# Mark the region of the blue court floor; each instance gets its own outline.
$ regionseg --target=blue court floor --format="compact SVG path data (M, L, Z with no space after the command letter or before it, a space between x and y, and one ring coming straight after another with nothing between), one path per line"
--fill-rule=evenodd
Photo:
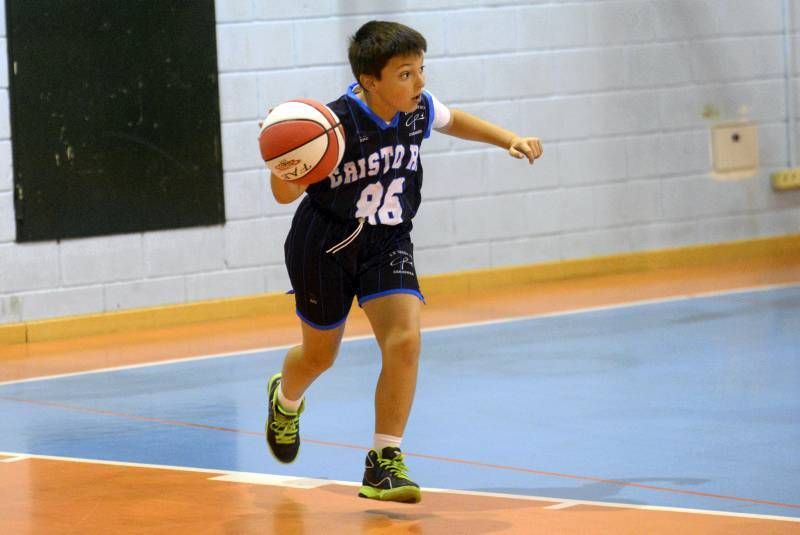
M412 477L426 487L800 517L800 286L792 286L487 323L425 331L417 397L403 444ZM373 421L373 388L379 369L378 349L373 339L346 340L336 365L310 388L301 426L303 444L298 461L281 466L268 453L263 436L266 379L281 367L283 348L2 384L0 388L0 451L356 481L360 481L366 448L371 444Z

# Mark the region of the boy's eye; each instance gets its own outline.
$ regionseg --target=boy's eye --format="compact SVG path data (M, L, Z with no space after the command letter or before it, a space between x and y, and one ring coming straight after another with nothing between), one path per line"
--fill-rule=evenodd
M400 74L401 79L407 79L410 75L410 73L406 71L405 71Z

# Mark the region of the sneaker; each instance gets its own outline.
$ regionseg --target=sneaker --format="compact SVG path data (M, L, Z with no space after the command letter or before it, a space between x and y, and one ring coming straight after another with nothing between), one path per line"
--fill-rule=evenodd
M393 447L385 447L380 454L373 449L367 453L365 471L362 483L358 496L364 498L386 501L392 501L408 503L417 503L421 501L421 492L419 486L408 478L406 466L403 461L403 456L399 448Z
M294 461L298 453L300 445L299 430L299 416L304 411L305 401L303 401L297 412L290 412L281 407L277 399L277 392L281 377L281 373L277 373L270 378L268 385L268 417L265 427L267 442L272 455L279 461L283 463L290 463Z

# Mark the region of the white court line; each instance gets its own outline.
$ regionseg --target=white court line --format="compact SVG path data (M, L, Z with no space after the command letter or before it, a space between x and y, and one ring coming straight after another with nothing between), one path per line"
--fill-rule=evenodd
M455 324L450 326L441 326L422 329L423 332L432 332L444 330L508 323L527 320L549 318L635 307L676 302L688 300L733 295L743 293L755 293L794 287L800 288L800 284L793 282L735 289L685 294L667 297L629 301L622 303L580 308L563 311L536 314L475 322Z
M325 479L301 477L242 472L227 472L225 475L209 478L210 480L252 484L305 489L312 489L327 485L334 484L349 486L360 486L360 483Z
M38 459L150 469L167 470L208 474L216 474L208 480L309 489L327 485L360 486L360 483L354 482L234 471L226 471L214 469L138 463L19 453L0 451L0 455ZM616 508L671 512L782 521L800 523L800 518L784 516L697 509L582 500L566 500L561 498L447 489L424 487L423 491L428 492L527 501L547 502L555 504L544 508L557 510L579 505L585 505Z
M11 463L21 461L29 458L31 457L29 455L21 454L15 456L4 459L0 459L0 462L5 463Z
M571 501L564 501L560 503L545 507L545 509L552 510L559 510L569 508L580 504L579 502Z
M693 293L661 298L638 300L615 304L573 309L562 311L510 317L491 320L453 324L444 326L431 327L420 329L424 333L500 324L537 319L550 318L657 304L676 302L698 298L705 298L748 293L756 293L779 289L796 287L800 288L800 284L794 282L714 291ZM282 345L245 350L198 356L121 366L101 368L90 370L0 382L0 386L94 374L197 361L219 358L235 357L288 349L298 344ZM342 343L373 339L374 335L362 335L344 338Z

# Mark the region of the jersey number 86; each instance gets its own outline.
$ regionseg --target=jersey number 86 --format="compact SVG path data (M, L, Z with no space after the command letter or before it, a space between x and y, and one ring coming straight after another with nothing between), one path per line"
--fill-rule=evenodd
M372 225L382 224L387 225L396 225L402 222L402 208L399 196L403 190L404 178L400 177L393 180L389 185L385 192L382 184L378 182L367 185L362 191L359 199L356 204L356 218L366 218L367 222Z

